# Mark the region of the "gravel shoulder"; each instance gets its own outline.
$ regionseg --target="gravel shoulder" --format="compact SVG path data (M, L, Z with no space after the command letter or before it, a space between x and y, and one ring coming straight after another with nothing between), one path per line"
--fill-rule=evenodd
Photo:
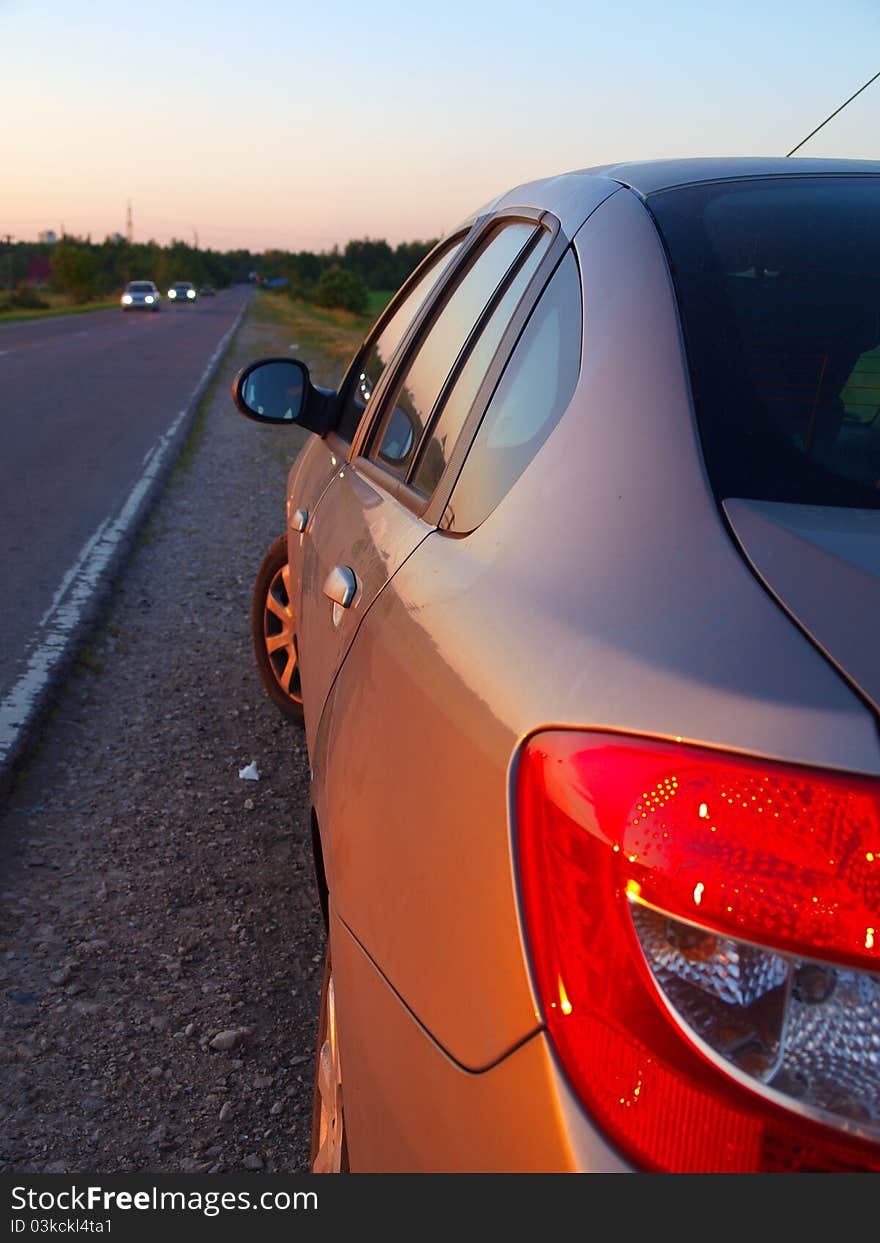
M253 580L264 550L283 529L285 477L306 436L296 429L261 428L235 415L228 389L235 370L255 355L292 352L291 325L267 319L256 297L200 409L187 445L116 584L96 635L62 688L36 748L0 810L0 1172L306 1172L308 1163L314 1047L324 936L313 885L308 816L308 768L303 730L278 715L259 682L251 647L249 612ZM296 345L318 384L335 384L356 340L352 332L310 332L307 325ZM255 760L259 781L238 777Z

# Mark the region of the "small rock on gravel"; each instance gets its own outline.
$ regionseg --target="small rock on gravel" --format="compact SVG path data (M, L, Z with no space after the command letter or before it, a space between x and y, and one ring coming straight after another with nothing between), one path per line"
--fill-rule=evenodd
M239 1047L250 1033L248 1028L237 1028L222 1031L216 1034L210 1041L210 1048L218 1051L229 1052Z

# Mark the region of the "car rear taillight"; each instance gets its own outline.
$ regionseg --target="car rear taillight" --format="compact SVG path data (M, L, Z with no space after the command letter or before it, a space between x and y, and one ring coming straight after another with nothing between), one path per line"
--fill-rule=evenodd
M618 735L558 730L537 734L524 745L516 770L516 820L519 881L528 946L542 1014L566 1074L593 1118L633 1163L644 1169L693 1172L880 1169L880 978L880 820L880 781L751 759L701 748Z

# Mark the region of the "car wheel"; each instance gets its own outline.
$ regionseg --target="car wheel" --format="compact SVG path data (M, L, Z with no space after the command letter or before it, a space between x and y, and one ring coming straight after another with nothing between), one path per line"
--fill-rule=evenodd
M295 619L290 598L286 535L275 540L266 552L257 575L252 600L252 634L258 670L267 693L282 713L291 719L303 724L303 709L298 656L295 635Z
M339 1052L334 980L328 939L326 948L318 1027L314 1084L310 1168L313 1173L349 1173L349 1160L343 1108L342 1078Z

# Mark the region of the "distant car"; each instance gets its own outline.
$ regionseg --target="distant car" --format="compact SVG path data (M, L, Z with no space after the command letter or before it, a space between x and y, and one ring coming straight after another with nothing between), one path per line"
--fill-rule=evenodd
M197 293L193 283L186 281L177 281L168 290L168 299L177 304L193 302L197 299Z
M160 310L160 294L156 285L151 281L131 281L127 285L120 299L120 303L123 311L128 311L140 309L156 312Z
M390 303L335 391L315 387L301 361L260 359L238 373L234 399L250 419L314 432L288 475L285 527L258 574L252 614L266 688L287 716L305 722L316 882L327 934L316 1060L311 1169L317 1171L880 1171L880 527L880 162L783 159L661 161L600 167L517 187L447 234Z
M210 285L205 285L200 288L198 292L200 297L213 297L216 295L216 291L214 287Z

